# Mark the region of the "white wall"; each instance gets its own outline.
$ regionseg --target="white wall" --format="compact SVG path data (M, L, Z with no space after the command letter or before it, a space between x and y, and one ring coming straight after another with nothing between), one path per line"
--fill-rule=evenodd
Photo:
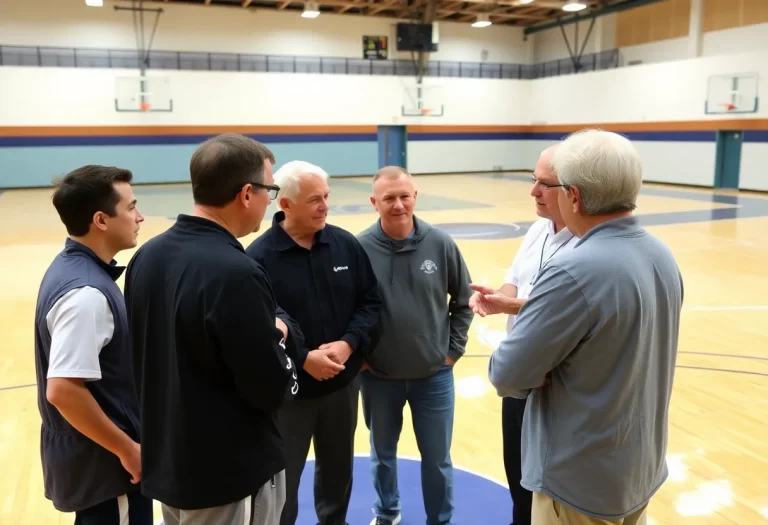
M493 140L471 141L450 141L409 141L407 145L408 169L414 173L454 173L478 171L507 171L525 169L530 169L534 166L541 150L536 151L533 146L532 141L522 140Z
M170 77L174 109L172 113L123 113L115 111L115 76L137 74L132 70L61 68L0 67L0 126L26 126L191 125L351 125L435 122L435 118L400 117L406 87L414 83L412 78L381 76L175 71L151 72ZM442 87L445 116L438 119L441 124L486 124L507 125L531 122L531 106L523 101L530 99L531 83L526 81L440 78L424 80Z
M742 146L739 186L742 189L768 191L768 143L754 143L744 142Z
M704 110L708 77L713 74L752 71L760 74L760 99L768 99L768 51L762 51L632 67L529 81L437 78L427 80L442 88L445 116L438 119L399 118L407 87L414 81L407 77L180 71L156 71L151 74L169 76L175 112L146 114L118 113L114 111L115 77L137 72L105 69L0 67L0 125L92 125L151 124L205 125L228 124L252 125L295 124L384 124L418 122L441 124L490 124L494 125L555 124L697 120L734 117L730 115L705 115ZM762 104L757 113L742 115L738 118L768 118L768 105Z
M710 75L746 72L756 72L760 74L759 97L763 102L768 99L768 50L739 54L643 65L578 75L570 75L540 79L533 82L531 105L535 108L535 116L538 124L574 124L587 123L698 120L735 117L732 115L708 115L704 113L707 90L707 80ZM739 114L737 118L768 118L768 105L761 104L756 114Z
M162 7L165 11L161 16L152 49L159 50L317 56L362 58L362 35L387 35L393 51L396 45L395 26L398 20L375 17L323 14L315 19L304 19L296 12L188 5L165 3L146 3L150 7ZM107 2L100 8L87 7L82 0L1 0L0 5L0 45L13 45L137 49L131 11L114 11L113 5L129 6L130 2L119 3ZM528 63L528 47L522 38L522 29L500 26L478 29L466 23L441 22L439 51L431 55L431 60L466 61L480 62L482 50L487 50L487 62ZM145 13L145 32L148 41L155 14ZM393 52L390 58L410 58L410 54Z

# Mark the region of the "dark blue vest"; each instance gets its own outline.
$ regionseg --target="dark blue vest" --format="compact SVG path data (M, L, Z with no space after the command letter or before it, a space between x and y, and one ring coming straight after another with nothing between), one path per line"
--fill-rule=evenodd
M98 289L106 296L113 315L115 324L113 337L100 353L101 380L85 382L86 386L108 418L135 441L139 442L139 416L137 399L133 385L130 338L126 311L123 296L115 281L124 272L124 267L104 263L93 251L80 243L67 239L64 250L55 258L42 280L37 301L35 324L35 345L39 411L42 417L41 449L45 494L59 511L68 512L80 510L137 489L130 481L130 475L123 467L118 457L83 435L65 420L57 409L47 401L46 394L51 338L47 325L46 316L58 299L73 289L86 286Z

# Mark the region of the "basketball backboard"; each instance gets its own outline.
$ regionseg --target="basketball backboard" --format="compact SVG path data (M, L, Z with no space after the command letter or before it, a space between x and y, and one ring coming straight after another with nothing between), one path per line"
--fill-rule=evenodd
M119 112L173 112L173 101L171 95L170 78L163 76L136 76L116 77L116 86L115 109Z
M432 82L419 82L415 80L404 81L403 92L403 101L401 111L401 116L412 117L440 117L444 115L443 91L442 85Z
M707 98L705 106L705 114L746 113L755 113L758 109L758 73L745 73L743 74L719 75L710 76L708 80Z

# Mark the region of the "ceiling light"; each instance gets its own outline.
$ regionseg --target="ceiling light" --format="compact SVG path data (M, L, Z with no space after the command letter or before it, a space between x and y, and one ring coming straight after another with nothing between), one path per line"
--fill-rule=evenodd
M314 1L309 1L305 3L304 10L301 15L304 18L316 18L320 15L320 11L319 4Z
M535 0L519 0L519 4L523 4L523 5L532 3Z
M102 7L103 5L103 0L85 0L85 4L88 6L95 7Z
M577 0L570 0L567 4L562 7L562 10L572 12L580 11L587 8L587 5Z
M487 27L493 24L492 23L489 18L489 15L485 14L478 14L477 19L472 25L472 27L481 28Z

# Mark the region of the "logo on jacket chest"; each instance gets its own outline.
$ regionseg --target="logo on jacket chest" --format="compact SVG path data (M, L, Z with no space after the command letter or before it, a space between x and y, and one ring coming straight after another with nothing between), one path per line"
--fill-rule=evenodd
M334 266L333 269L334 272L344 271L348 270L348 266L344 265L346 266Z
M437 266L432 260L426 259L422 264L420 267L420 270L427 274L431 274L437 271Z

